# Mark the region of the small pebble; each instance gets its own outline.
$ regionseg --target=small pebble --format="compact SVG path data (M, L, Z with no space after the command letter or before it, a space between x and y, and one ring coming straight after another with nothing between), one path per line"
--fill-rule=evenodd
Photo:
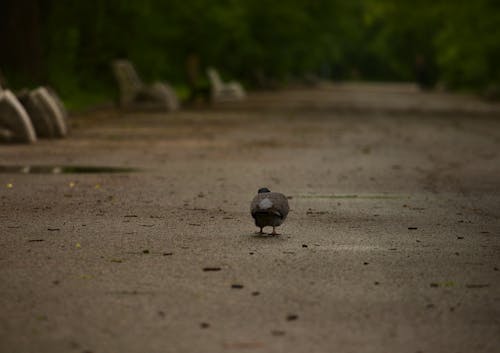
M219 267L207 267L203 268L203 271L208 272L213 271L211 272L215 271L219 271L222 269Z
M306 244L302 244L303 249L304 248L307 248L309 246Z
M210 324L205 322L201 322L203 323L200 323L200 327L203 329L209 328L210 326Z
M289 321L294 321L298 319L298 315L294 314L289 314L288 316L287 314L286 320Z
M150 251L146 249L142 251L144 255L145 254L149 254L150 252Z
M253 295L251 296L256 296L260 295L260 292L259 291L255 291L251 293Z
M240 284L233 284L232 283L231 288L236 289L242 289L244 286Z

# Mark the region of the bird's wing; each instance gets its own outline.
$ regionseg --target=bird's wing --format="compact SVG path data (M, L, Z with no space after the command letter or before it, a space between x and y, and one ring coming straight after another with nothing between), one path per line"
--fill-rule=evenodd
M289 207L288 200L283 194L279 193L272 193L272 198L275 209L280 213L282 218L285 219L287 216L289 212Z
M250 209L252 216L257 212L259 211L258 204L260 200L259 196L261 195L256 195L253 199L251 203Z
M256 214L262 213L273 214L282 218L282 219L286 218L289 211L288 202L285 196L279 193L264 193L256 195L252 201L251 206L251 213L254 218Z

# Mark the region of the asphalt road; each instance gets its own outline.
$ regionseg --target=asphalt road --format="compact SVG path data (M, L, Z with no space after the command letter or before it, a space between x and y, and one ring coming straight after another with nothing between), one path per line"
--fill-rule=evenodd
M342 85L252 94L246 103L183 111L167 115L110 111L94 112L75 118L70 139L0 147L0 352L158 353L163 352L500 352L500 107L470 97L418 92L409 85ZM249 212L250 201L260 186L287 194L292 209L278 237L258 237ZM133 168L112 173L59 173L65 165ZM32 166L16 174L14 166Z

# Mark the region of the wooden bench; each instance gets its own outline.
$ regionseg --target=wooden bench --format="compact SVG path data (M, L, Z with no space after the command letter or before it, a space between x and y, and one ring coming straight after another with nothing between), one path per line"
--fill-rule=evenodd
M239 82L232 81L227 83L223 82L217 70L210 66L207 70L207 76L208 76L211 88L211 98L213 102L234 101L243 100L246 96L245 90Z
M116 60L112 62L113 72L119 86L120 96L119 102L121 107L131 109L159 109L167 111L173 111L179 109L179 101L175 92L169 84L162 82L156 82L151 85L145 85L140 78L131 62L127 60Z

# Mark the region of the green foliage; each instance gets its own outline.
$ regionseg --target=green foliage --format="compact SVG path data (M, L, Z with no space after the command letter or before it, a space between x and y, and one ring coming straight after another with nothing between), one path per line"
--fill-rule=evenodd
M255 0L148 0L136 1L114 0L28 0L39 8L40 26L28 33L37 33L42 51L37 75L23 75L22 68L0 58L0 64L8 78L21 77L10 82L20 85L35 85L33 77L39 77L56 88L64 98L109 96L115 87L109 64L117 57L128 57L146 80L164 79L182 87L185 83L185 64L187 55L194 53L200 57L202 69L210 64L220 69L223 75L236 77L251 85L258 82L258 74L281 81L311 73L333 79L351 79L414 80L416 59L425 57L425 69L433 81L441 81L452 87L483 88L500 82L500 35L500 2L493 0L458 1L436 0L405 1L389 0L283 0L279 1ZM18 3L14 0L5 0L11 12Z
M441 5L440 12L446 17L441 30L435 38L435 46L439 48L436 58L442 69L442 78L452 86L465 87L484 87L491 84L500 85L500 2L489 0L476 0L468 2L458 1L455 7L449 8Z

